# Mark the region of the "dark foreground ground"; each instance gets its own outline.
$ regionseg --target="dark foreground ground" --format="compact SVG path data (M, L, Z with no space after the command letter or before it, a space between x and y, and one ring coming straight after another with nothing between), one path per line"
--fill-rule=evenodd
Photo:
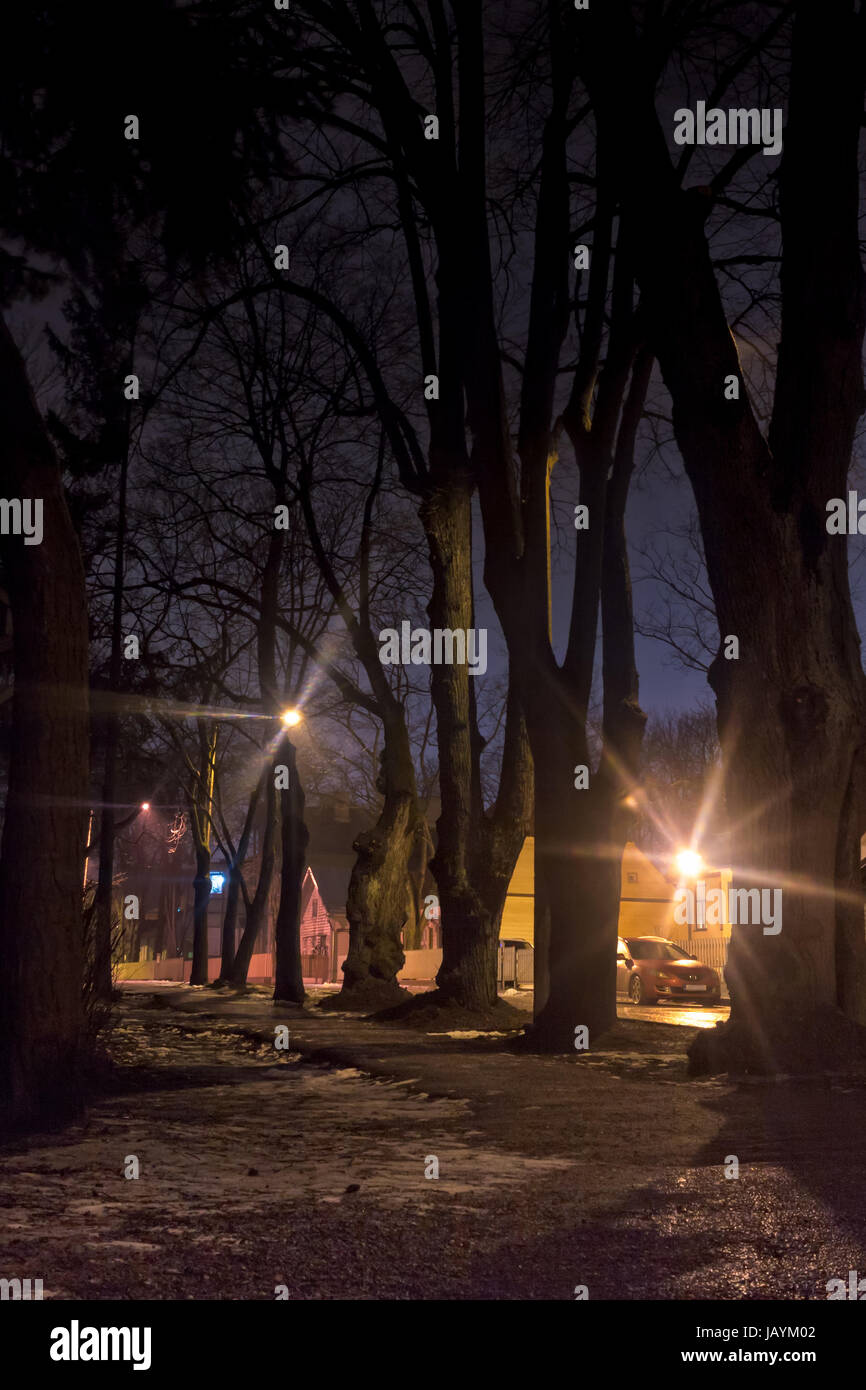
M45 1298L273 1299L279 1284L295 1299L573 1299L576 1285L586 1285L590 1299L826 1299L826 1281L866 1267L866 1078L741 1084L686 1078L684 1056L693 1028L625 1019L603 1049L559 1059L512 1055L497 1036L432 1036L424 1031L272 1006L264 993L228 999L209 990L147 985L124 990L111 1043L118 1070L113 1090L94 1104L86 1122L58 1136L40 1136L0 1151L0 1277L43 1278ZM289 1026L291 1052L274 1050L274 1026ZM141 1176L125 1179L124 1164L135 1155ZM725 1178L731 1155L739 1159L739 1178Z

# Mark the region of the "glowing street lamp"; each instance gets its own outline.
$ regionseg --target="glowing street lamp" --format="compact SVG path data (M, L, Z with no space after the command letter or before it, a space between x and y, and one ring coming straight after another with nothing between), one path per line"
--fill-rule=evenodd
M299 724L302 718L301 712L295 708L291 708L284 711L281 716L282 723L286 727L293 727Z
M146 802L142 802L140 807L141 811L146 812L150 810L150 803L145 801Z
M681 875L688 878L698 878L704 866L703 856L691 849L682 849L675 855L675 865Z

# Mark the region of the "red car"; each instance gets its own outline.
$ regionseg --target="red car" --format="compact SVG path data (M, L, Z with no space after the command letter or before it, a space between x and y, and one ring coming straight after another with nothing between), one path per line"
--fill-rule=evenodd
M653 1004L665 999L715 1005L719 1004L721 988L719 973L686 953L674 943L660 937L618 938L617 953L617 995L625 995L634 1004Z

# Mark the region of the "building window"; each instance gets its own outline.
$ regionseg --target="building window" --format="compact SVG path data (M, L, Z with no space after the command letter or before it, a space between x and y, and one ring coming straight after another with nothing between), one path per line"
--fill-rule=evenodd
M225 874L214 872L210 874L211 886L211 894L222 894L225 881Z
M318 918L318 906L319 908L318 898L314 895L312 899L311 908L311 914L312 918Z

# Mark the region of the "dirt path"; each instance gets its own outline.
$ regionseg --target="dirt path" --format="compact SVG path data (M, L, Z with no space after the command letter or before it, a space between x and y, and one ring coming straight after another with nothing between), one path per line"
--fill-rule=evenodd
M178 990L154 1007L146 994L125 996L113 1042L122 1089L96 1103L86 1123L58 1137L42 1137L0 1154L0 1277L43 1278L46 1298L272 1299L279 1284L294 1298L573 1298L575 1285L587 1285L590 1298L825 1298L826 1280L866 1267L866 1212L860 1195L866 1166L866 1091L860 1082L741 1086L687 1080L682 1062L688 1029L633 1024L624 1044L582 1059L541 1059L504 1054L498 1039L440 1038L293 1011L275 1012L264 998L216 1001L211 991ZM306 1055L276 1053L271 1038L280 1017ZM355 1066L309 1060L315 1054L352 1057ZM725 1179L725 1160L738 1155L740 1178ZM131 1155L139 1159L139 1178L123 1176Z

